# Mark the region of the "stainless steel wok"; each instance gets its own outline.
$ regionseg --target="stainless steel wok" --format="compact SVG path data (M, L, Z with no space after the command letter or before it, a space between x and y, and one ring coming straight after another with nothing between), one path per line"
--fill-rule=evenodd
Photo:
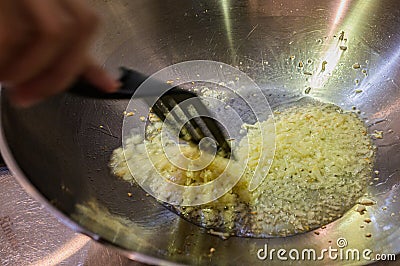
M246 265L283 263L277 259L262 261L257 258L257 252L267 244L268 249L312 248L319 250L330 247L338 248L337 238L346 238L347 248L370 249L375 253L400 253L400 5L397 0L373 1L320 1L312 0L268 1L254 0L186 1L128 0L92 1L92 3L104 17L103 30L93 49L95 55L112 71L121 65L131 67L149 75L174 63L197 59L220 61L238 67L256 81L268 97L272 107L302 97L307 90L309 97L334 103L348 110L355 106L366 120L370 133L379 130L384 131L384 138L374 141L378 148L376 166L380 180L372 180L366 191L378 203L362 215L352 209L340 219L317 231L284 238L256 239L234 237L224 240L182 219L162 206L140 189L111 175L108 163L112 150L121 145L122 114L128 102L113 100L107 101L83 99L66 94L60 95L30 109L16 109L10 106L5 90L1 91L1 150L7 164L27 191L40 200L61 220L74 229L104 243L118 248L130 258L154 264L181 264ZM369 261L330 260L326 256L325 263L364 263ZM311 264L319 262L287 260L288 264ZM325 74L316 75L323 61L327 61ZM362 221L369 216L373 222L367 224ZM354 63L360 64L360 69L352 69ZM338 46L339 40L348 50ZM215 248L215 252L210 256L210 248ZM338 39L344 30L343 40ZM298 67L301 60L304 68Z

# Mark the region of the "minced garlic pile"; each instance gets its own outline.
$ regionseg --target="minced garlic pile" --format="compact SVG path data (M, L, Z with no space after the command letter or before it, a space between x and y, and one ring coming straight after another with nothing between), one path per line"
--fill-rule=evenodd
M242 141L234 152L235 160L247 160L248 164L241 179L231 191L213 202L195 207L183 207L171 206L171 208L192 222L228 235L260 237L275 236L284 236L307 231L324 225L340 217L356 203L358 198L363 195L368 179L371 175L374 158L374 151L371 140L362 121L353 113L345 112L333 105L320 103L294 107L275 113L275 119L276 148L271 167L264 180L258 188L251 192L247 189L261 153L271 153L269 146L263 151L260 145L262 136L254 129L262 127L265 139L273 132L271 127L265 126L268 120L251 126L246 126L248 143ZM129 160L131 166L136 164L137 174L144 173L151 178L153 171L158 171L171 181L185 185L197 185L216 179L225 168L228 160L221 157L216 157L209 166L199 171L184 171L170 164L161 151L159 132L161 122L153 120L153 124L147 128L150 138L144 141L133 135L126 145L129 151L124 154L122 148L115 150L111 159L111 167L116 175L128 181L134 181L125 160ZM155 169L141 169L141 160L147 158L145 146L153 160L158 162ZM195 158L197 150L195 146L185 146L182 150L187 157ZM171 145L171 149L179 150L176 145Z

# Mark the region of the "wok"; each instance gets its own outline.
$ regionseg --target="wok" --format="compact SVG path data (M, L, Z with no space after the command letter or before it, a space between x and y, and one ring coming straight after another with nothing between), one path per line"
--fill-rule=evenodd
M378 203L366 210L372 222L361 229L365 217L351 209L341 218L318 230L319 235L311 232L289 237L261 239L232 237L224 240L181 218L163 206L139 188L113 176L108 166L111 151L121 145L122 114L129 102L121 100L100 100L79 98L65 93L29 109L16 109L9 103L6 90L1 90L1 151L7 164L24 188L48 207L51 212L72 228L117 249L130 258L153 264L172 264L253 265L266 263L257 257L257 252L267 245L268 249L320 249L342 245L337 240L344 237L348 249L371 250L375 253L400 253L400 87L400 7L397 0L375 1L321 1L311 0L269 1L253 0L189 1L157 0L135 1L116 0L112 1L90 1L104 17L103 29L92 53L111 71L121 66L127 66L149 75L174 63L197 59L218 61L237 67L257 82L273 107L302 98L306 89L309 97L336 104L349 111L354 106L360 110L371 134L377 129L384 131L384 138L375 140L377 151L375 170L379 171L379 180L372 180L366 191ZM300 60L313 72L326 59L326 74L317 77L305 75L297 66ZM347 51L339 48L337 44L342 30L345 34ZM370 262L362 258L355 261L342 260L337 263L363 263ZM288 264L312 264L317 262L287 260ZM351 68L354 63L361 64L360 70ZM275 257L269 264L283 263ZM335 263L326 256L325 263ZM366 232L373 235L369 238L365 237ZM210 256L210 248L216 249Z

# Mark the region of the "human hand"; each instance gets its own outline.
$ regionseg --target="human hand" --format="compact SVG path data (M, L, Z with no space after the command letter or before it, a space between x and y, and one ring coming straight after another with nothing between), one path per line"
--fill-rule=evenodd
M0 0L0 81L8 88L11 101L18 106L27 107L64 90L80 76L84 78L102 91L111 92L118 89L119 83L108 75L89 55L90 44L98 23L98 17L83 0Z

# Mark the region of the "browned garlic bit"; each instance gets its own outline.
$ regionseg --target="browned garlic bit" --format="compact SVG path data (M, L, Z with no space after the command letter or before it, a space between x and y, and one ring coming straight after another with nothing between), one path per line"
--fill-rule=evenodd
M210 248L209 253L207 256L210 257L213 255L216 250L215 248Z
M376 202L370 199L364 198L362 199L358 202L358 203L362 205L369 206L376 204L374 203Z
M355 211L359 212L361 215L365 213L366 209L367 208L363 205L357 205L357 208L356 206Z
M373 132L372 137L374 137L376 139L383 139L383 131L375 130L374 129L374 134Z
M322 69L321 67L322 71L324 71L326 70L326 65L329 63L327 61L323 61L322 64Z
M344 39L345 32L343 31L340 32L339 40L343 41Z

